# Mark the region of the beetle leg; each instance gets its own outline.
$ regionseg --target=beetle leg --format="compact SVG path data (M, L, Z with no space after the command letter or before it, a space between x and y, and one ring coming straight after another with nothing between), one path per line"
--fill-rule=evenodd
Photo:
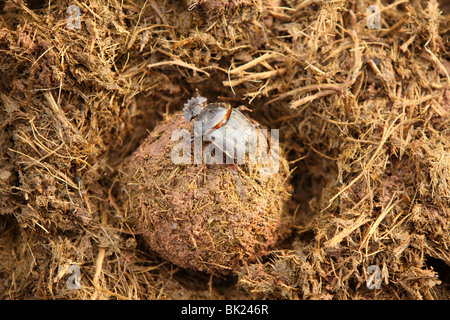
M236 168L234 164L229 164L231 170L233 174L235 181L236 184L239 190L241 199L244 199L246 195L246 191L245 190L242 186L238 173L237 174Z
M266 138L267 146L268 146L267 150L267 154L270 154L271 149L271 145L270 140L269 140L267 135L266 135L263 130L264 137ZM262 128L260 124L254 124L254 126L258 131L259 133L259 129L263 129Z
M252 110L243 105L241 105L237 107L237 110L240 111L247 111L252 112Z

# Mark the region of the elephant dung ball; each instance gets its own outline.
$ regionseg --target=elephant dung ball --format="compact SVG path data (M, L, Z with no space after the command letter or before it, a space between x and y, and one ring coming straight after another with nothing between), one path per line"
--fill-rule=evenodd
M278 172L270 175L260 175L261 164L244 164L235 166L235 173L228 164L175 164L172 158L172 150L179 142L172 137L175 130L185 130L193 135L192 123L188 123L181 114L175 114L160 123L155 128L134 153L128 158L123 167L125 176L124 193L128 209L137 219L137 230L148 247L165 259L181 267L218 275L226 275L263 256L279 241L289 233L290 216L287 214L286 205L289 198L289 168L286 160L280 154ZM243 198L240 188L246 192Z

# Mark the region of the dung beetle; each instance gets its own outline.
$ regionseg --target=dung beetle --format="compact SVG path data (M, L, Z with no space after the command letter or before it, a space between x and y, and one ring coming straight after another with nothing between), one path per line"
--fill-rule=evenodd
M185 119L189 122L195 119L196 123L202 125L194 125L194 138L203 137L205 140L210 141L226 155L228 164L234 163L234 158L238 156L238 163L241 164L245 162L244 155L248 155L253 161L256 160L258 145L262 141L267 142L267 151L270 152L270 143L265 134L261 137L261 126L256 123L254 124L238 110L247 108L242 106L234 109L227 103L207 103L207 99L200 96L197 90L194 97L188 100L184 105L183 111Z
M196 94L184 104L183 110L185 119L190 123L194 118L196 123L201 123L201 125L194 125L194 139L201 137L209 141L226 154L225 155L235 178L237 186L241 189L241 196L243 196L243 191L234 164L234 160L237 155L238 159L238 164L245 163L245 157L255 160L258 155L258 143L261 143L260 129L262 127L258 124L254 124L238 110L243 108L241 107L233 109L229 103L207 103L207 99L199 95L197 90ZM267 136L263 134L264 140L267 144L267 150L270 150L270 144Z

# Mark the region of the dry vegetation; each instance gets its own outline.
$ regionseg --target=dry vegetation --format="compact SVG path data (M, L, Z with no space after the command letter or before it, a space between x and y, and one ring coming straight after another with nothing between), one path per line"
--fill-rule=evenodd
M0 299L182 299L187 298L240 299L449 299L450 284L450 6L443 1L287 0L122 0L40 1L10 0L0 3ZM254 118L267 127L280 129L280 143L286 151L292 175L293 194L289 206L293 233L267 256L224 278L181 269L145 248L142 237L133 227L132 216L118 194L122 184L121 166L159 121L180 109L196 88L211 101L226 101L236 106L247 103ZM72 264L81 267L81 290L67 290L67 270ZM367 29L367 6L377 4L381 9L381 29ZM367 289L368 266L379 265L382 277L381 289ZM68 29L68 5L77 5L82 15L80 29Z

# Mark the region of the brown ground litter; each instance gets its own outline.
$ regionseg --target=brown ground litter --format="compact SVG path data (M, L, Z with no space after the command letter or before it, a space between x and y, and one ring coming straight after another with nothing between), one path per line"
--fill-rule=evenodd
M254 298L283 299L448 299L450 266L450 8L446 0L392 1L251 0L245 1L114 0L42 1L9 0L0 3L0 298L5 299L207 299ZM120 195L124 184L122 166L157 124L179 111L197 87L210 101L225 101L236 107L243 104L252 110L251 116L266 127L280 129L280 141L292 172L292 198L288 204L292 235L271 249L269 256L244 265L230 276L219 277L178 267L147 248L142 236L135 232L133 215ZM367 8L375 3L379 7L380 29L369 29ZM80 272L80 288L71 290L66 284L76 266ZM374 268L381 281L379 289L370 289L369 271ZM68 10L74 4L81 14Z

